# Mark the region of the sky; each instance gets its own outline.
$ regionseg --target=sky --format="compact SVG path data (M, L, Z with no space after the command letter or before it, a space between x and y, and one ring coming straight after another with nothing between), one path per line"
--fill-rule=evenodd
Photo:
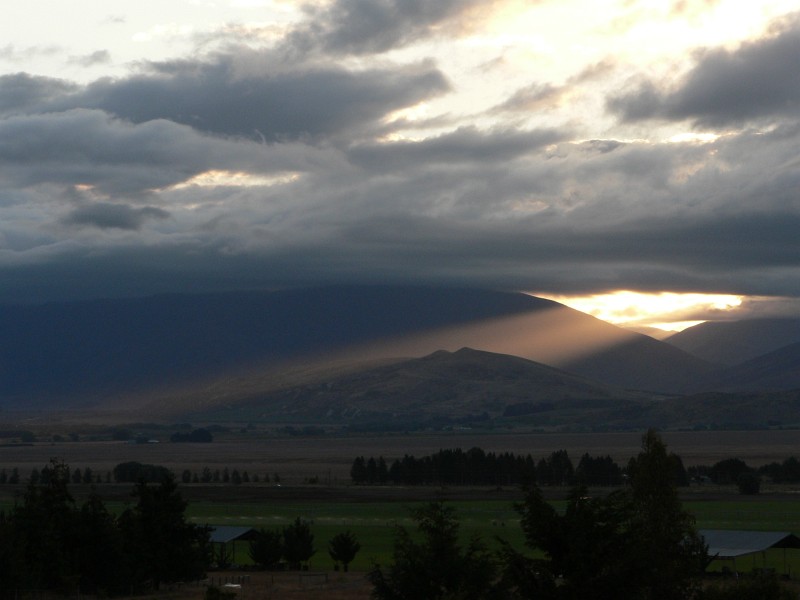
M376 283L472 286L523 291L565 302L614 322L678 328L707 319L800 315L800 18L795 1L681 0L340 0L297 2L289 0L80 0L5 0L0 47L0 302L26 302L240 289L272 289L345 283Z

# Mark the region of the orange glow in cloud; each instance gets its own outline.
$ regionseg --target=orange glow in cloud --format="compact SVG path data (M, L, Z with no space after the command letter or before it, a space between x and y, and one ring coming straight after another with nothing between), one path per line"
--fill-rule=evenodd
M648 293L628 291L618 291L609 293L583 296L560 296L536 294L545 297L596 317L600 319L617 325L654 327L668 331L678 331L703 322L708 319L707 315L723 313L737 308L742 304L744 297L735 295L692 293L676 293L670 292Z

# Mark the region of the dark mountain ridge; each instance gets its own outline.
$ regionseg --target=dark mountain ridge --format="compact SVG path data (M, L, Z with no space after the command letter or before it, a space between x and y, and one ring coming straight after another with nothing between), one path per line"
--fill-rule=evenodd
M800 341L800 319L784 318L764 318L725 322L707 322L688 328L665 339L665 342L693 355L710 362L728 366L736 365Z
M143 397L154 390L196 385L199 380L218 379L227 373L270 369L291 361L361 349L361 357L423 356L439 349L456 350L464 346L527 358L614 386L677 393L714 370L710 365L670 345L624 330L554 302L524 294L468 289L385 286L341 286L304 290L156 296L146 298L45 304L37 306L0 306L0 408L102 406L135 393Z

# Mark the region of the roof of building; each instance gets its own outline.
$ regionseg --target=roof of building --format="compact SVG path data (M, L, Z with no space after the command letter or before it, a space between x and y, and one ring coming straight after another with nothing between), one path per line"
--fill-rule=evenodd
M800 538L790 532L726 530L705 530L698 530L708 546L708 553L710 557L731 558L764 551L771 548L800 548Z
M210 526L211 528L209 540L213 543L227 543L239 540L250 540L255 536L256 530L250 527L234 526Z

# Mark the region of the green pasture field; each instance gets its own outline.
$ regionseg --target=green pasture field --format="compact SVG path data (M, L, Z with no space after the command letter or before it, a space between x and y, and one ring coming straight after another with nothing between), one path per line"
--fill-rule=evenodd
M396 527L401 526L413 532L416 526L410 515L411 509L420 503L389 502L367 503L321 503L305 502L257 504L226 504L197 502L190 505L187 512L191 520L198 524L244 526L269 529L282 527L299 517L310 522L315 538L316 553L310 562L311 569L333 569L333 563L327 552L328 541L337 534L348 530L354 533L361 545L361 550L350 567L353 571L367 571L374 563L386 565L391 561L392 546ZM464 543L477 534L491 549L497 547L499 536L519 548L523 548L523 537L518 522L518 516L510 502L488 500L484 501L453 501L446 504L455 507ZM245 565L250 563L247 542L236 543L235 563Z
M244 526L269 529L282 527L298 517L310 521L315 538L316 553L310 563L313 569L326 570L334 568L327 551L328 541L338 533L349 530L355 534L362 548L350 568L355 571L366 571L375 563L387 565L391 560L395 527L399 525L413 531L414 523L410 516L410 509L421 504L417 499L381 501L349 501L345 499L243 500L234 498L230 501L198 499L189 500L187 515L192 522L199 524ZM694 492L683 498L683 506L695 516L698 528L705 529L784 531L800 534L800 497L787 491L753 496L743 496L732 492L710 494L708 498L697 498ZM523 536L519 526L519 518L510 499L477 499L473 500L448 500L447 504L454 507L460 523L464 543L473 535L480 537L491 549L498 546L497 538L503 538L520 550L524 549ZM800 578L800 550L788 550L785 570L783 550L772 550L763 555L750 556L737 560L736 567L741 570L764 566L771 567L782 573L786 570ZM235 563L242 565L250 564L247 542L240 542L235 545ZM118 515L130 502L109 499L105 505ZM15 503L10 497L0 498L0 510L8 511ZM717 561L711 568L733 567L730 562ZM562 509L564 502L555 500L552 505Z
M329 502L320 503L299 501L288 503L237 503L195 502L189 505L188 514L193 522L200 524L247 526L266 529L282 527L298 517L311 522L317 551L310 564L313 569L331 569L333 565L327 551L327 542L338 533L349 530L355 534L363 547L350 567L355 571L366 571L375 563L385 565L390 563L395 527L399 525L413 532L414 524L409 512L419 502L377 502L373 503ZM684 507L696 517L698 529L734 529L800 532L800 499L731 496L724 499L684 501ZM496 500L448 501L456 510L465 543L473 535L479 536L491 549L498 546L497 538L505 539L518 549L524 549L524 540L519 525L519 517L511 502ZM743 570L766 566L785 572L783 550L772 550L763 555L745 557L737 561L736 568ZM800 550L787 551L787 570L800 578ZM250 563L245 541L236 544L235 562L245 565ZM716 561L711 570L719 570L726 566L731 567L730 561ZM561 509L565 503L556 500L553 505Z

